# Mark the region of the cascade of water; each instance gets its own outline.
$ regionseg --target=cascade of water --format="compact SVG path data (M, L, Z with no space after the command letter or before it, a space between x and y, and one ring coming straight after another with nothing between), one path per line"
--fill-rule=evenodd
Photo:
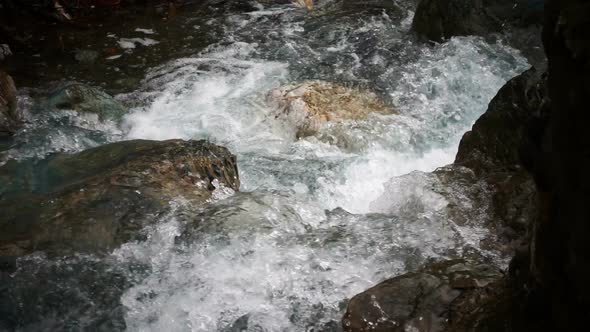
M475 246L485 229L458 227L445 210L449 199L435 189L440 183L428 172L452 162L461 136L485 110L488 102L505 81L526 68L526 61L515 51L499 43L491 45L476 37L455 38L444 44L430 46L417 44L408 33L412 12L398 16L385 12L379 15L336 11L329 6L315 8L312 15L285 3L245 14L228 15L211 23L224 25L225 38L198 54L169 62L151 70L138 91L119 98L137 106L125 117L122 131L102 139L142 138L158 140L172 138L207 139L230 148L237 155L242 185L240 194L219 187L210 206L198 211L178 201L175 210L150 231L147 242L127 243L104 261L117 267L142 266L125 272L133 284L121 297L128 331L298 331L314 329L328 330L337 325L348 298L379 281L415 267L428 258L457 256L465 245ZM318 79L370 89L399 110L399 115L373 115L361 121L351 121L323 126L320 135L296 140L294 128L274 117L272 108L265 100L268 91L281 85L311 79Z

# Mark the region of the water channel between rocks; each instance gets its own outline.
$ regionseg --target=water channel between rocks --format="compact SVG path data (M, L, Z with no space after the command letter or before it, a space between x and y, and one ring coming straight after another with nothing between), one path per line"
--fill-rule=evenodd
M38 157L54 151L77 150L111 141L130 139L205 139L228 148L237 156L242 186L239 193L221 187L216 190L214 200L206 208L194 209L181 200L170 202L175 208L151 229L147 241L127 243L105 258L83 256L49 261L38 255L26 258L17 274L56 272L64 277L47 281L62 294L73 294L60 310L76 326L119 315L124 318L119 327L132 331L276 331L337 330L348 298L381 281L418 266L429 258L457 257L468 246L500 262L505 258L477 246L487 230L474 224L458 226L446 209L449 198L440 193L463 194L446 188L430 172L453 161L461 137L482 113L499 88L509 79L528 67L525 58L500 42L491 45L475 37L454 38L443 44L429 45L418 43L409 32L412 11L368 13L321 9L311 15L290 5L277 5L246 13L221 16L207 22L223 29L225 37L195 55L175 59L150 70L136 91L116 97L133 108L120 127L95 122L44 121L40 128L31 128L29 146L10 153ZM269 90L286 84L316 79L372 90L401 112L394 115L371 115L365 120L325 126L318 135L296 140L295 129L275 118L265 99ZM46 141L38 145L33 136L46 129L52 133ZM199 223L190 236L180 236L189 222ZM111 284L117 284L118 291L107 291ZM23 277L22 284L37 282ZM27 261L39 264L36 268L26 265ZM158 39L157 28L149 38Z

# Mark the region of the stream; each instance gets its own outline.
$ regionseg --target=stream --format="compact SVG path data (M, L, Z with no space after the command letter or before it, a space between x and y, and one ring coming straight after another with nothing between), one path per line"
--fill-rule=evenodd
M458 37L437 45L422 44L410 32L413 13L409 4L399 4L399 10L346 10L327 0L311 13L290 4L274 5L256 4L256 11L230 13L205 20L182 17L186 26L194 27L179 39L200 34L210 26L223 32L222 37L193 54L179 54L149 70L133 91L119 94L116 98L132 108L119 127L91 118L73 121L71 114L41 121L22 136L22 145L8 152L12 158L39 158L56 151L77 151L104 143L130 139L205 139L228 148L237 156L241 182L240 192L219 186L210 205L197 209L180 199L171 202L172 210L155 226L146 230L146 241L127 243L106 257L81 256L49 259L38 253L21 259L16 275L20 286L29 290L19 295L22 302L34 309L27 313L36 321L24 329L163 331L338 331L348 299L379 282L421 266L426 260L459 257L467 247L503 266L508 258L478 246L488 231L476 221L459 226L447 211L448 195L462 195L461 189L446 188L429 172L453 162L460 141L502 85L528 67L526 59L499 40L491 44L479 37ZM400 113L392 115L370 115L366 120L324 125L319 135L296 140L296 129L275 117L265 98L270 89L305 80L321 80L371 90ZM23 94L20 107L26 107L34 97ZM158 41L157 26L148 38Z

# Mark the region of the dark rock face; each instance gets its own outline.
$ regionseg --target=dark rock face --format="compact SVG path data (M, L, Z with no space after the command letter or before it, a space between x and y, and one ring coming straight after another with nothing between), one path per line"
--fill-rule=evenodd
M441 42L454 36L466 36L470 35L485 36L496 33L504 33L511 46L521 50L528 59L530 63L540 68L544 60L543 52L540 46L540 39L544 0L421 0L417 7L412 26L412 30L420 36L432 41Z
M548 61L547 94L536 113L528 119L528 129L525 133L526 149L520 150L520 156L524 164L533 176L537 187L538 207L535 214L529 217L529 245L527 250L518 252L511 263L509 274L502 283L495 284L486 292L490 295L483 299L473 292L456 301L451 312L466 314L452 316L448 331L569 331L584 330L590 310L590 289L587 284L590 279L590 244L589 177L585 175L590 164L590 144L585 126L589 119L587 100L590 90L590 47L590 4L584 1L546 1L543 40ZM459 161L472 163L474 154L460 153ZM515 152L501 153L503 160L514 160ZM487 134L486 139L502 136ZM491 165L494 161L481 164Z
M173 140L160 142L138 140L110 144L72 155L58 155L33 165L22 163L10 162L0 169L0 207L3 215L0 224L0 256L22 256L38 251L61 255L73 252L92 253L104 252L139 236L139 231L168 209L170 199L182 198L193 204L203 204L210 198L213 190L222 185L237 191L239 183L235 157L226 149L204 141L189 141Z
M538 208L536 190L533 178L524 168L534 161L534 139L531 135L538 132L539 120L551 105L546 90L546 77L534 69L530 69L506 83L490 103L488 109L473 126L472 130L464 135L454 164L434 171L444 188L450 188L450 192L462 192L462 197L450 197L442 193L449 201L449 213L458 224L469 224L474 219L481 219L476 210L483 209L489 221L487 226L495 237L491 239L492 243L480 243L480 247L511 254L522 245L529 222L536 214ZM521 310L512 301L513 283L498 273L484 284L463 291L449 276L458 268L456 263L443 262L429 266L418 272L410 273L391 279L360 294L351 300L347 314L343 321L344 327L349 331L500 331L519 326L514 319L506 320ZM470 208L460 205L466 197L473 205L474 211L466 212ZM462 271L475 271L460 264ZM511 272L523 279L522 273ZM467 256L476 260L482 258Z
M132 279L127 276L129 267L121 267L93 258L81 259L73 257L55 261L47 260L42 256L33 255L19 260L19 267L16 272L4 272L0 268L0 331L125 331L125 308L121 303L121 297L127 289L133 285Z
M474 169L478 174L501 171L513 171L522 169L520 156L521 148L527 137L527 124L530 119L535 116L539 109L546 105L545 81L537 70L531 68L508 82L502 87L490 103L488 109L476 122L471 131L467 132L462 138L456 158L454 163Z
M1 70L0 71L0 139L3 137L13 135L19 127L21 121L20 116L17 111L17 105L16 88L13 80L8 74Z
M529 134L531 130L530 125L550 104L547 96L545 75L540 74L536 69L532 68L508 82L500 90L490 103L487 111L477 120L472 129L463 136L454 164L467 167L471 169L492 188L495 217L499 222L515 231L519 236L523 236L528 224L536 209L535 195L536 191L532 176L525 169L524 165L529 163L527 155L531 145Z
M546 83L544 77L534 69L530 69L505 84L491 101L486 112L477 120L472 129L463 136L454 165L440 169L434 172L447 187L470 188L461 190L475 202L479 202L476 207L483 208L488 204L486 213L489 217L488 228L497 235L500 246L511 254L516 247L520 246L527 229L528 222L536 210L536 190L532 176L525 169L523 165L527 161L521 158L523 150L527 150L530 145L528 134L530 130L529 123L538 116L542 109L546 109L549 104L546 94ZM468 168L473 173L462 171L461 168ZM491 203L485 202L491 194ZM459 212L469 208L462 208Z
M97 114L100 120L120 120L122 116L126 113L126 109L122 104L106 93L100 90L81 83L69 83L61 86L53 90L47 98L45 107L49 109L72 110L82 113L90 113Z
M552 1L546 1L543 40L548 61L548 79L549 93L552 103L542 135L536 135L536 152L533 156L531 166L540 194L540 210L532 225L530 252L529 282L520 288L525 295L522 301L531 319L550 330L574 330L587 325L587 316L590 311L590 258L590 189L590 178L587 173L590 166L590 140L586 126L590 118L587 98L590 93L590 4L586 1Z
M453 36L468 35L482 35L490 32L499 31L500 25L485 14L483 1L479 0L453 0L449 1L431 0L423 0L418 4L412 25L413 30L431 40L440 42Z
M483 288L500 279L502 275L496 268L486 265L469 263L462 260L454 260L431 264L418 271L387 280L368 290L352 298L348 306L347 311L342 323L345 331L425 331L443 331L448 324L450 308L457 299L466 292L471 292L475 289Z
M431 40L440 41L456 36L475 35L484 35L496 32L502 32L508 25L517 26L542 23L543 0L450 0L446 1L436 0L422 0L418 5L413 23L413 30Z

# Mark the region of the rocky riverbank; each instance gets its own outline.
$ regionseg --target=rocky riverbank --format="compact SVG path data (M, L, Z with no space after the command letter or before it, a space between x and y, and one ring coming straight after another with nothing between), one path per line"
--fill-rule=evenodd
M520 235L526 230L526 246L518 250L507 273L494 275L495 281L466 288L452 285L458 270L452 269L441 276L428 270L447 263L428 264L420 271L388 280L353 298L342 321L346 331L376 330L381 331L535 331L576 330L585 325L583 318L589 307L588 296L582 281L588 270L585 258L588 219L587 206L583 207L588 198L583 189L585 178L581 169L586 162L585 139L577 125L584 121L584 95L588 93L584 83L588 76L582 68L587 60L588 33L588 21L582 18L590 14L588 5L575 2L548 1L545 5L543 40L549 68L547 73L528 71L506 84L490 104L490 108L463 138L455 164L468 166L497 185L498 207L505 216L515 213ZM464 12L468 20L449 20L439 24L442 30L429 30L424 25L427 21L419 17L413 25L431 38L466 33L488 33L489 29L477 30L482 17ZM450 2L441 7L438 1L423 1L418 9L436 15L452 8ZM479 270L475 267L470 267L471 274Z
M23 30L23 22L12 22L11 58L3 65L14 78L0 70L0 139L8 145L0 169L0 282L0 329L155 329L185 322L194 328L223 330L308 328L330 331L503 331L575 329L587 310L586 273L587 197L583 175L587 145L583 133L587 53L587 5L547 1L544 14L537 1L422 0L417 4L380 1L337 1L279 7L290 1L211 1L187 4L186 14L172 2L153 6L105 7L103 14L89 12L76 18L86 26L62 25L66 17ZM419 122L433 121L433 132L445 141L463 113L444 114L444 120L412 113L403 107L417 87L393 102L386 81L397 76L399 90L413 73L396 74L388 59L398 46L381 42L379 32L397 24L408 27L400 39L418 48L404 49L393 57L433 52L433 47L456 43L455 36L478 35L491 44L505 42L519 49L534 67L509 80L489 103L487 110L463 136L454 163L431 172L413 173L377 182L370 161L359 170L342 166L358 157L369 159L374 151L412 155L398 146L426 155L445 142L428 142ZM28 144L64 127L70 129L59 134L76 140L75 148L26 155ZM364 205L346 205L327 184L349 191L383 186L382 193ZM475 94L464 98L482 99L479 95L456 82L456 76L442 94ZM161 140L122 140L151 131L160 139L173 135L188 139ZM349 178L333 175L361 173L362 186L347 188ZM184 58L144 75L147 68L197 52L198 59ZM433 84L417 99L427 102L441 94ZM288 79L281 57L289 58L291 71L302 70ZM340 20L347 23L325 32L322 23ZM348 45L347 34L353 35L355 51L340 57ZM428 73L433 81L448 74L434 68ZM548 70L540 46L542 22ZM33 93L19 94L13 81L20 87L32 87ZM373 83L350 86L338 78ZM412 22L401 18L416 7ZM344 298L369 286L374 286L349 299ZM292 19L281 31L271 29ZM324 49L324 37L335 44ZM248 190L238 194L243 179ZM308 45L300 38L319 39ZM389 76L375 75L385 67ZM110 137L103 127L118 132ZM506 258L514 256L507 270ZM361 200L357 194L347 201Z

